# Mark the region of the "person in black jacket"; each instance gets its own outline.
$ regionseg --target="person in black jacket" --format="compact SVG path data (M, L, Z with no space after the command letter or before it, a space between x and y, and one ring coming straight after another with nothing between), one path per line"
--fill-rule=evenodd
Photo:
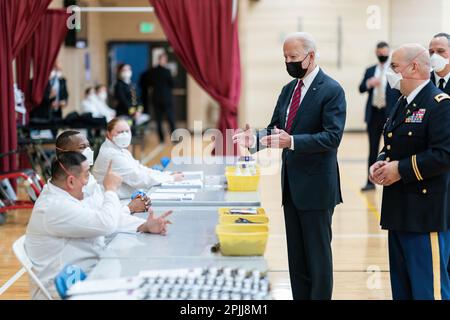
M287 241L290 277L293 296L295 300L332 299L333 275L331 241L332 237L331 224L335 206L342 203L342 197L337 153L343 134L346 118L346 101L343 89L337 82L324 73L316 63L316 45L310 34L300 32L288 36L284 45L284 53L288 73L295 79L283 88L279 97L270 123L267 129L254 133L248 125L245 131L234 136L233 140L254 153L267 147L283 149L281 179Z
M450 96L438 89L430 80L430 59L428 51L419 44L407 44L393 52L391 68L386 75L391 86L400 90L403 96L399 100L389 118L384 131L384 147L376 162L370 169L370 178L372 182L384 186L381 214L381 225L384 230L388 230L389 242L389 257L392 293L394 300L417 299L450 299L450 279L447 271L450 255L450 125Z
M67 88L67 82L62 73L61 65L57 62L54 67L50 75L48 84L45 91L41 104L31 112L30 117L51 120L49 121L62 119L62 109L66 107L68 102L69 94Z
M146 94L150 88L153 89L153 94L152 99L154 107L157 124L159 139L162 144L164 141L163 120L164 114L167 118L171 132L172 134L176 128L175 122L174 105L173 97L174 81L170 71L167 67L168 57L165 52L158 57L158 66L144 73L140 80L143 94L143 99L148 99Z
M429 48L429 52L431 56L431 63L433 70L431 74L431 81L442 91L450 95L450 35L446 33L439 33L434 36L430 43Z
M116 104L116 108L117 116L131 116L135 114L138 103L135 89L132 83L132 70L130 65L126 64L121 64L118 68L118 72L117 74L118 78L116 83L114 87L114 96Z
M387 82L386 77L386 72L388 65L390 50L388 43L384 42L379 42L376 47L376 53L379 63L368 68L365 72L364 77L359 87L360 93L368 93L368 99L366 104L365 119L369 140L369 149L368 168L375 163L380 147L380 139L382 135L383 127L390 112L395 105L400 95L399 91L391 88ZM369 191L375 189L375 185L367 178L367 183L360 191Z

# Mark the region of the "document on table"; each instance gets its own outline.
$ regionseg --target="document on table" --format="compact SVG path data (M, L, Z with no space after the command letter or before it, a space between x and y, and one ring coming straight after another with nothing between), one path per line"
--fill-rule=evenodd
M205 188L212 189L218 189L223 188L225 187L226 179L224 175L208 175L210 176L205 176L204 183L205 181Z
M185 180L183 181L176 182L172 182L162 183L160 187L161 188L191 188L202 189L203 187L203 181L201 180Z
M184 194L191 193L197 193L199 189L183 189L179 188L173 189L167 189L160 188L153 190L149 193L186 193Z
M190 201L194 200L196 194L192 193L151 193L149 198L153 201Z
M183 173L185 181L186 180L202 180L204 179L204 175L203 171L185 171L181 173Z
M184 180L203 180L204 178L204 172L202 171L183 171L181 172L184 176ZM165 171L165 173L169 174L173 174L177 172L173 171Z
M102 280L93 280L89 281L79 282L75 284L69 289L68 294L69 296L78 295L92 294L110 292L125 290L130 290L140 288L144 282L144 279L137 277L131 278L106 279Z

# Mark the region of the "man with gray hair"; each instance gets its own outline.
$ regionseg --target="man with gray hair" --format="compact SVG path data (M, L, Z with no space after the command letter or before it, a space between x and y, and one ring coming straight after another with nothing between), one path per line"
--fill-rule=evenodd
M290 277L293 296L294 300L310 300L314 299L327 300L332 298L333 275L331 241L332 237L331 224L335 206L342 202L337 154L342 137L346 118L346 103L344 91L339 84L324 73L316 63L316 46L313 37L306 33L295 33L288 36L284 44L284 55L287 71L291 77L296 78L282 89L270 123L266 129L254 133L247 124L245 131L234 136L234 141L244 147L250 148L250 152L257 152L267 147L282 149L282 177L283 204L285 217Z
M434 86L430 81L430 57L427 49L418 44L406 44L393 52L390 68L387 73L387 78L391 87L400 90L403 96L399 100L391 113L385 126L384 135L385 145L376 162L370 169L370 180L384 187L381 215L381 227L389 232L389 256L392 294L394 300L427 299L450 299L450 279L447 271L450 255L450 174L450 97Z

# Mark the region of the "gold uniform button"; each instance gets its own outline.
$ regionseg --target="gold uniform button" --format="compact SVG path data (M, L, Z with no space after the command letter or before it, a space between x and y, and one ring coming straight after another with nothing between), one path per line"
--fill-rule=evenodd
M387 162L390 162L391 159L388 157L386 159Z
M391 131L389 134L388 132L388 138L392 138L393 135Z
M388 152L389 151L391 150L391 146L389 144L387 147Z
M412 132L408 132L408 136L412 136L414 134Z
M427 189L423 189L422 192L423 194L427 194Z

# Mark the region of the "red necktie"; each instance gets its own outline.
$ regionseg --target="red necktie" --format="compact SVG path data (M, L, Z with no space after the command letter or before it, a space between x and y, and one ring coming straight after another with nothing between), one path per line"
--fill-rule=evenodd
M287 133L291 133L293 123L296 116L299 108L300 106L300 101L302 92L303 82L304 81L300 80L295 91L293 95L292 102L290 108L288 117L285 128Z

